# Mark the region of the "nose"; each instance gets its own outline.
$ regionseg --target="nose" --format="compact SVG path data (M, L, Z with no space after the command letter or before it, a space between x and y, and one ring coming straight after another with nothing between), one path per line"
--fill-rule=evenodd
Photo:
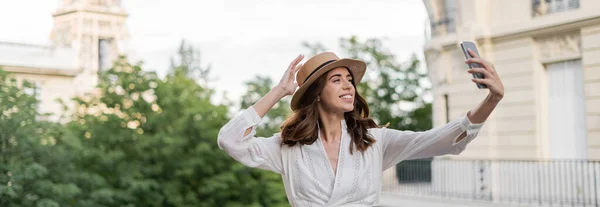
M351 81L349 80L344 80L343 89L349 89L353 88L353 85Z

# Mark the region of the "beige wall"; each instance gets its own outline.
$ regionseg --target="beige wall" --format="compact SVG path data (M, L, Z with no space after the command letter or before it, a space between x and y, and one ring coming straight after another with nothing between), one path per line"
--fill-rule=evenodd
M56 99L61 99L71 109L73 109L73 102L69 101L75 96L75 89L73 83L73 77L59 76L53 76L25 74L18 75L18 77L27 79L31 81L41 81L41 94L40 112L50 112L54 114L48 118L49 120L56 121L60 116L63 112L62 105Z
M581 30L582 40L583 62L586 102L586 121L588 133L588 152L589 156L600 160L600 25L583 27Z
M424 46L427 66L433 85L435 99L433 103L434 125L439 126L445 123L446 117L444 94L449 94L450 119L455 118L473 108L487 95L487 90L480 90L470 81L471 75L466 72L463 55L458 48L458 43L463 40L475 41L482 56L494 63L505 87L505 98L486 122L480 136L471 143L465 152L459 156L465 158L527 159L536 158L545 158L549 156L548 111L546 77L544 64L562 60L581 59L585 78L586 114L588 159L600 159L600 57L600 5L600 1L580 0L580 9L532 18L531 1L515 0L459 0L459 12L457 30L455 34L442 35L434 37ZM565 47L562 43L571 44L580 40L581 44L576 48ZM559 50L555 53L548 53L549 50Z
M21 82L26 80L32 83L38 83L40 87L40 97L39 110L41 113L45 113L49 112L54 114L46 118L51 121L57 121L63 111L62 106L56 99L61 99L72 109L74 105L70 98L75 97L75 89L73 84L74 76L53 74L45 74L23 73L15 72L14 68L8 67L3 67L3 69L10 71L17 81ZM19 70L24 70L20 68Z

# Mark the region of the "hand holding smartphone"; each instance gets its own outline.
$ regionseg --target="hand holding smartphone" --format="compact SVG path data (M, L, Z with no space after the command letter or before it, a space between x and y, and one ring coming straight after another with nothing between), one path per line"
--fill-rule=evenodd
M469 49L471 50L478 55L479 55L478 51L476 47L475 43L468 41L462 41L461 43L460 41L460 46L466 59L472 58L468 51ZM477 68L483 68L483 66L477 63L470 63L469 66L470 69ZM479 79L483 79L484 75L481 73L473 73L473 77ZM485 84L480 83L476 83L476 84L479 89L483 89L488 88Z

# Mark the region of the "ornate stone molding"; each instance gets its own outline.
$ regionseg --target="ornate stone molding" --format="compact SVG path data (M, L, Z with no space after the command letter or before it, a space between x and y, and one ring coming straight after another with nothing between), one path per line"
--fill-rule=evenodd
M548 37L540 38L536 39L536 42L540 51L541 59L546 60L568 59L573 57L577 57L581 56L581 37L579 33L570 33L568 34L559 35Z

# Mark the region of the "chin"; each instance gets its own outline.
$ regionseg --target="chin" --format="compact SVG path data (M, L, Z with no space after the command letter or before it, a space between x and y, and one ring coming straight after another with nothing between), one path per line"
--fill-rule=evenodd
M350 106L346 106L342 107L343 111L345 112L349 112L353 110L354 110L354 105Z

